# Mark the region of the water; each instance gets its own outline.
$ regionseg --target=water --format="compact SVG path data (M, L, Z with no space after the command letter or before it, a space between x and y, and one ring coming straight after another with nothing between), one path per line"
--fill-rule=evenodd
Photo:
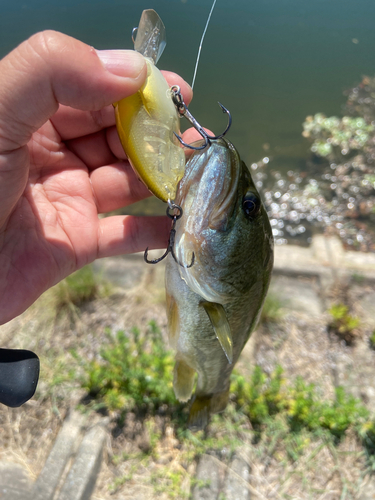
M284 170L294 169L305 162L309 145L301 136L302 124L306 115L321 111L328 115L339 114L345 99L341 93L359 81L363 74L375 75L374 49L375 45L375 2L371 0L236 0L230 1L218 0L205 39L194 91L195 95L190 109L200 123L219 134L225 126L226 121L217 104L218 99L232 112L233 124L228 137L236 146L244 160L249 164L267 156L271 157L273 168ZM167 32L167 46L158 66L178 73L191 83L200 38L211 6L211 0L156 0L149 2L122 0L68 0L57 2L53 0L0 0L0 56L4 55L20 42L35 32L45 29L59 30L98 48L132 48L131 31L138 23L143 8L154 8L163 19ZM154 202L149 202L144 210L155 210Z

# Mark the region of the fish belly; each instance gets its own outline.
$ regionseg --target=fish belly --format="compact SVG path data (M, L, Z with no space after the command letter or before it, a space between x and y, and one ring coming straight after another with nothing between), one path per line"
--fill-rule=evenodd
M191 398L196 380L196 388L190 411L189 427L203 428L208 422L209 415L224 410L227 404L229 394L230 376L234 363L230 365L218 340L205 310L201 304L204 300L192 291L181 278L176 263L169 257L166 268L166 281L168 324L170 342L176 353L175 357L176 361L174 372L174 389L176 397L181 401L187 401Z

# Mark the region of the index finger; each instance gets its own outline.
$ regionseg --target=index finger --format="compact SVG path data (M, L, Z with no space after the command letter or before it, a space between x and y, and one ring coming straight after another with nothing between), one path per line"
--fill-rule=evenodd
M112 106L108 106L98 111L82 111L66 106L60 105L59 109L51 119L52 123L59 134L62 140L68 140L92 134L106 128L113 126L115 123L115 114ZM189 104L192 99L193 93L191 88L180 76L175 73L167 71L162 72L169 86L177 85L181 88L181 92L184 98L185 103Z

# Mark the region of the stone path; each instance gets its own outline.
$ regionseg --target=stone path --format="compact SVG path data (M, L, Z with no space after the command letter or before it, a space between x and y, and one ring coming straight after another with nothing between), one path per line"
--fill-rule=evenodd
M282 298L287 317L285 329L265 337L257 332L248 343L239 364L245 374L247 367L256 363L270 373L279 362L287 373L302 375L307 382L318 382L323 394L332 396L335 386L341 384L356 397L360 397L375 413L375 353L368 346L368 334L375 329L375 254L363 254L344 251L339 240L316 235L309 248L289 246L276 247L274 275L270 292ZM0 461L0 500L90 500L100 466L103 448L106 441L106 420L90 428L82 415L73 413L64 423L42 471L34 483L20 465ZM192 491L192 500L250 500L267 498L255 487L257 478L252 466L251 453L245 448L237 451L228 464L217 454L204 454L197 467L195 486ZM332 301L330 291L334 285L345 287L349 282L349 301L352 296L357 313L365 324L366 335L350 349L339 340L331 337L326 327L327 321L325 314ZM145 273L152 272L143 263L143 255L117 258L95 262L95 269L120 287L129 288L136 286ZM375 481L366 479L357 500L375 500ZM161 279L163 268L160 264L154 272Z
M9 462L0 462L0 500L90 500L101 464L102 453L106 438L105 421L86 429L85 418L75 411L65 421L58 435L53 447L41 472L36 481L32 482L22 466Z

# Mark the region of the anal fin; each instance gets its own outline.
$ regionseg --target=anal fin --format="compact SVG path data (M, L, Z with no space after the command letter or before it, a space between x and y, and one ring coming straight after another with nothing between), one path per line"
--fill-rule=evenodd
M204 308L209 317L210 320L216 335L225 354L230 365L233 361L233 341L230 326L228 322L224 308L221 304L210 302L202 302L201 304Z
M194 386L195 380L195 370L189 366L182 360L176 360L174 371L174 378L173 385L175 394L177 399L182 402L185 402L189 400L192 394Z

